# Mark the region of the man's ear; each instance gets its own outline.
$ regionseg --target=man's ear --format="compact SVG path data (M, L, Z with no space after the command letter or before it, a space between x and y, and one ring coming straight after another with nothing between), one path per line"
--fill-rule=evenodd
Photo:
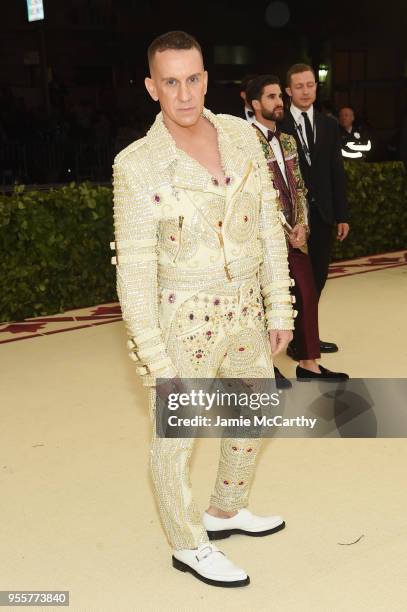
M259 110L261 108L259 100L255 99L254 98L251 102L251 105L254 110Z
M290 87L286 87L285 90L288 96L291 98L292 96L291 88Z
M204 82L204 93L206 96L207 91L208 81L208 72L205 70L203 74Z
M157 92L154 81L150 77L146 77L144 82L147 90L151 97L154 101L158 101L158 97Z
M240 96L245 103L246 103L246 93L243 91L241 91L240 94Z

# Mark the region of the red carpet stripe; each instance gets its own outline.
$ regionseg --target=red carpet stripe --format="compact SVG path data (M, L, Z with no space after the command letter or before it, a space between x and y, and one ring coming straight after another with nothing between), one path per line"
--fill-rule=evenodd
M121 321L120 305L116 303L111 303L74 310L64 313L43 317L31 318L18 322L12 322L0 324L0 344L36 338L59 333L71 331ZM349 276L391 268L407 266L407 250L403 250L392 253L384 253L372 256L361 257L356 259L336 262L331 265L328 278L332 280ZM65 323L73 323L68 328Z

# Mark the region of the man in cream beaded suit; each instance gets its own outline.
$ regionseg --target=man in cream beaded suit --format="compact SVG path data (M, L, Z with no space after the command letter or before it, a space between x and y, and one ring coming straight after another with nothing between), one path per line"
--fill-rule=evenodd
M231 116L214 115L204 107L207 79L200 47L196 40L184 32L170 32L156 39L149 47L150 76L145 81L148 92L161 105L161 112L146 136L127 147L116 157L114 167L114 204L117 289L129 338L130 355L136 362L136 370L150 388L151 414L154 423L156 378L171 378L171 385L180 386L180 378L241 377L273 377L272 355L284 350L292 337L293 319L285 238L277 215L276 195L269 180L266 163L254 131L245 121ZM151 451L152 478L162 522L173 551L173 566L211 585L234 587L247 585L250 577L209 542L237 532L249 535L267 535L284 528L284 521L278 516L259 517L245 509L261 439L223 439L217 478L209 507L202 518L195 507L189 482L188 467L194 439L160 438L154 434Z

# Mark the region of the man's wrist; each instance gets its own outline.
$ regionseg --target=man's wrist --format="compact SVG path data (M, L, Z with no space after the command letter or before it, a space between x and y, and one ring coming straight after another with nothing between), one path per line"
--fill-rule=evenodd
M307 235L311 234L310 233L310 229L308 225L304 223L304 224L301 225L304 227L304 228Z

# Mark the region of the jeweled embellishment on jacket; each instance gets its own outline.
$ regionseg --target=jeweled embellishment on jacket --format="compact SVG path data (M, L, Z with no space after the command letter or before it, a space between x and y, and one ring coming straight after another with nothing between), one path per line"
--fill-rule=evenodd
M219 197L213 196L210 200L200 205L200 209L201 213L206 220L210 227L217 228L221 226L224 218L225 210L225 200L223 197ZM205 234L209 233L208 225L205 225Z
M212 351L217 351L217 327L229 325L229 330L245 321L263 333L265 329L293 329L292 307L286 298L289 294L287 251L276 208L276 195L271 185L266 163L252 128L242 121L226 116L216 116L205 109L203 114L218 130L219 144L225 175L221 185L213 187L208 172L178 148L165 127L161 113L146 137L130 145L116 157L114 167L114 210L116 255L111 262L117 265L117 290L128 335L133 338L140 358L136 370L144 379L145 384L153 385L157 377L172 377L179 374L180 365L170 350L172 326L185 299L203 289L216 288L206 296L208 308L200 321L197 309L190 304L188 314L193 312L194 319L188 319L191 331L184 336L197 336L194 360L206 368L205 347L215 341ZM217 286L235 288L256 276L262 287L266 320L260 307L250 302L241 305L245 311L223 303L224 296ZM262 374L260 366L247 366L257 373ZM227 351L222 347L219 359ZM212 365L215 353L208 360ZM238 354L246 355L246 349ZM161 299L156 299L164 291Z
M182 232L180 231L179 222L172 219L165 219L159 223L159 247L165 251L172 260L183 261L189 260L196 255L198 247L197 237L193 235L188 228L183 225Z
M225 236L234 242L239 243L244 243L251 240L258 226L258 218L256 201L252 194L246 193L241 193L236 198L233 207L233 214L229 216L224 228Z

